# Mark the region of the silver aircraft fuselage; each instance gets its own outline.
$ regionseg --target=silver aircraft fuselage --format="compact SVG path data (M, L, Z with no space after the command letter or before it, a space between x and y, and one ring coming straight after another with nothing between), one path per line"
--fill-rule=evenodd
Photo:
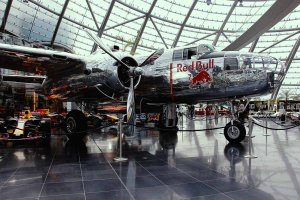
M135 92L135 96L138 100L144 98L154 102L195 103L202 101L209 101L226 100L231 98L235 98L261 95L271 93L282 76L284 66L280 61L270 56L251 53L229 52L214 51L200 55L184 56L185 49L189 47L182 47L184 55L174 56L176 51L180 50L180 48L172 49L165 51L161 50L159 55L154 53L147 64L142 67L142 76L135 78L136 87ZM69 73L57 80L47 78L43 84L44 91L51 98L59 98L64 100L85 101L118 100L122 99L128 92L126 85L126 80L121 81L123 74L118 68L120 67L116 61L112 59L109 55L96 53L90 57L86 67L91 73L87 74ZM139 57L134 58L121 52L114 52L118 58L136 59L139 64L143 58Z

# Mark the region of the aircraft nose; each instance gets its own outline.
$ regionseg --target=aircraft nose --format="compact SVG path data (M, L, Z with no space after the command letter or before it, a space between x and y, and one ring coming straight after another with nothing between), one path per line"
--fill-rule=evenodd
M250 69L263 70L267 72L267 77L271 88L277 88L283 80L286 72L285 65L278 59L269 55L263 54L251 53L246 54L248 53L243 54L244 53L240 54L240 62L241 68L246 69Z

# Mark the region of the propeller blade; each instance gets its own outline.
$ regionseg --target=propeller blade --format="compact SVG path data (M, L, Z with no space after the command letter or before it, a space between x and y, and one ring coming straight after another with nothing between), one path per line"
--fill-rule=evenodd
M110 49L105 46L107 45L104 45L102 41L97 35L90 31L86 29L84 29L88 35L102 50L113 58L118 62L124 66L128 67L128 68L130 67L114 55Z
M127 104L127 122L129 125L129 132L133 134L133 130L134 130L136 116L135 109L134 91L134 79L132 75L130 78L130 86L128 95Z

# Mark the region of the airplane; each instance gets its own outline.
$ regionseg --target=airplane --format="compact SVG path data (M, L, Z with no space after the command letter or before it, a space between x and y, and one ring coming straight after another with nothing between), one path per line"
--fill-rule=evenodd
M280 60L268 55L253 53L243 53L236 51L218 51L214 46L206 44L198 44L168 49L158 49L147 57L138 55L133 56L125 52L113 51L104 45L101 39L89 30L85 30L88 35L101 49L86 57L64 52L5 44L0 44L0 67L3 68L28 72L41 76L46 76L42 84L42 91L50 99L57 99L74 102L110 102L114 104L118 102L123 102L127 95L127 123L134 125L135 121L135 101L146 101L155 105L163 105L161 110L160 125L167 129L174 129L177 125L176 104L195 104L200 102L219 101L226 101L238 98L245 98L272 93L284 76L286 70L284 64ZM80 137L87 127L86 117L82 111L72 110L66 115L66 130L68 137ZM229 142L240 142L245 138L246 132L244 125L233 117L224 130L224 135Z

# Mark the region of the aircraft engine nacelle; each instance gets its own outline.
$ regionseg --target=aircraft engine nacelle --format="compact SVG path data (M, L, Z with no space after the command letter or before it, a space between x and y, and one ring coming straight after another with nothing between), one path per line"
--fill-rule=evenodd
M129 68L121 64L118 64L117 74L118 76L119 81L123 87L128 88L130 87L130 76L132 75ZM120 60L129 66L132 67L137 67L138 65L137 61L133 58L128 56L123 58ZM134 77L134 85L135 87L139 84L141 77L140 75L133 75Z

